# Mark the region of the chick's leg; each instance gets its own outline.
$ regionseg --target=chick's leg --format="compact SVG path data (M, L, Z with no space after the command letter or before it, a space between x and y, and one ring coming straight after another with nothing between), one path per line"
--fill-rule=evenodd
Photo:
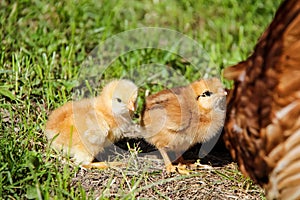
M191 170L204 169L211 169L213 168L209 165L202 164L200 163L200 159L194 160L185 160L182 155L178 155L177 157L176 155L177 159L172 163L175 163L179 165L179 166L182 165L187 166L185 167Z
M120 162L91 162L94 160L94 156L84 149L80 149L82 150L78 150L75 152L75 156L74 156L76 163L80 164L81 162L81 166L85 168L91 169L92 168L102 169L106 169L110 167L118 167L124 165L124 163Z
M90 168L102 169L106 169L110 167L121 167L125 165L125 163L119 162L92 162L92 163L81 165L85 168L92 169Z
M161 148L159 150L163 158L166 168L167 173L177 172L177 173L185 175L189 174L189 171L187 170L185 165L173 165L169 158L169 157L165 149Z

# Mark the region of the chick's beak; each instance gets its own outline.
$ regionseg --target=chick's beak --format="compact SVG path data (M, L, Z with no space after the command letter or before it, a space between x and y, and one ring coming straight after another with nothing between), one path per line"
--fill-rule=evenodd
M129 110L134 112L136 108L135 103L136 102L131 101L130 100L127 106L127 107Z
M221 94L221 95L226 96L227 96L227 92L225 91L224 90Z
M223 89L219 89L218 94L220 96L227 96L228 92L227 94L227 91L222 88Z

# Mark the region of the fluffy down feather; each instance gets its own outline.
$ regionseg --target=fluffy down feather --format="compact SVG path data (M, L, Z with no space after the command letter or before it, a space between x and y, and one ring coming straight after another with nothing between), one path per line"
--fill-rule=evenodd
M145 140L154 145L160 152L164 160L166 166L167 172L174 172L179 170L172 164L167 154L168 151L175 151L177 154L188 149L195 144L199 142L206 142L216 135L223 127L225 116L225 99L226 93L223 88L223 86L218 78L209 79L196 81L187 86L174 88L161 91L146 98L146 103L142 118L142 125L146 131ZM183 168L180 173L187 173Z
M122 138L124 133L130 133L133 126L131 122L130 112L134 111L136 103L137 93L137 86L129 80L119 80L117 81L113 81L104 87L102 93L97 97L78 101L70 102L53 111L48 120L45 132L53 148L59 150L63 149L64 153L70 153L70 156L74 157L76 163L80 163L87 167L96 167L107 166L100 163L97 164L91 163L95 157L99 152L103 151L104 147Z

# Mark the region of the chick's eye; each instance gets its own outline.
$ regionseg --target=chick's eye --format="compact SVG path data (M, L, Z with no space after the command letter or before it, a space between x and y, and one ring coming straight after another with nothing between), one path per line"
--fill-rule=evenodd
M212 95L213 93L214 92L206 91L201 94L202 95L197 96L196 100L197 98L197 100L201 97L208 97Z
M205 97L208 97L212 95L213 93L209 91L205 91L202 95Z
M117 102L121 103L123 101L119 98L116 98Z

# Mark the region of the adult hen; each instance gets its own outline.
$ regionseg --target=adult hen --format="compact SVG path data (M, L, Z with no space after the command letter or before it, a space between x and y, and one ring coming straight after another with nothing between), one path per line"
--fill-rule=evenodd
M168 173L173 172L178 172L184 174L188 172L182 167L173 165L167 153L169 151L174 151L178 153L186 150L198 142L206 142L216 135L223 127L225 116L225 99L226 93L223 88L222 84L219 79L214 78L210 79L196 81L185 87L178 87L161 91L146 98L146 103L145 108L142 114L142 126L146 129L146 134L144 137L146 141L155 146L160 152L162 156Z
M75 158L75 162L87 167L107 168L106 164L102 162L91 163L97 154L103 151L104 147L120 139L123 135L123 133L129 132L132 126L131 121L130 112L134 110L136 105L137 93L138 88L134 83L128 80L117 80L111 82L103 88L100 96L94 98L71 102L68 103L57 109L52 112L46 125L45 132L53 148L59 150L63 149L64 152Z
M225 133L224 137L226 145L230 151L233 158L237 160L240 168L243 173L250 176L254 180L266 188L268 199L300 199L300 0L290 0L282 3L277 12L272 22L259 40L254 50L254 52L247 60L236 65L225 69L224 76L234 80L234 89L229 93L227 108L227 116L225 124Z

